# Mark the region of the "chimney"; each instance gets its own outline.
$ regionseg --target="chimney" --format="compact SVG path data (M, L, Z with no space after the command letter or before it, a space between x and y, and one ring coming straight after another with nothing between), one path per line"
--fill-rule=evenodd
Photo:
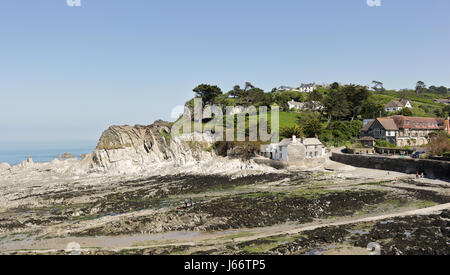
M296 135L294 135L292 136L292 140L295 144L297 141Z

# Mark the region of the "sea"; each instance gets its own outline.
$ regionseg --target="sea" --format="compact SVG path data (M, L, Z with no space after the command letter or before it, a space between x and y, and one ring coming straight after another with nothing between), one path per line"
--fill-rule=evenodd
M96 146L85 146L87 147L74 148L52 149L20 149L16 150L10 149L0 149L0 163L7 163L11 165L15 165L20 163L27 159L28 157L32 158L34 162L38 162L40 163L45 162L49 162L54 159L65 153L70 153L81 160L81 155L93 152Z

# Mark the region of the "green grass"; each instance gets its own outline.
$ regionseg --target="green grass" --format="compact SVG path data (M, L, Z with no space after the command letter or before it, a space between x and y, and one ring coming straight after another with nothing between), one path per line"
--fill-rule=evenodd
M412 110L413 116L422 117L435 117L434 110L442 108L444 106L441 104L433 102L436 99L442 98L446 98L450 95L444 95L428 93L425 93L420 95L409 95L406 97L410 100L413 107ZM402 97L400 93L393 91L383 91L385 92L380 92L372 94L371 97L380 103L385 104L392 100L398 100Z
M297 119L298 113L292 112L279 112L279 120L280 128L287 127L291 127L297 124ZM256 115L248 116L246 120L247 125L248 121L256 118L258 124L259 126L259 119L260 115L258 114ZM265 121L268 121L268 125L271 125L271 113L269 110L268 113L264 116L263 117ZM226 124L226 120L228 116L224 115L225 116L222 116L224 123L223 125L225 128ZM208 122L203 122L202 124L202 128L203 130L208 123ZM193 132L194 128L194 122L192 122L191 125L191 129Z

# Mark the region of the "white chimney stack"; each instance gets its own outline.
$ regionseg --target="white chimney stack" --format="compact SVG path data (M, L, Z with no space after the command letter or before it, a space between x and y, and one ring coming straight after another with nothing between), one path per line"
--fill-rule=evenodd
M295 135L293 135L292 138L292 140L294 143L297 142L297 139Z

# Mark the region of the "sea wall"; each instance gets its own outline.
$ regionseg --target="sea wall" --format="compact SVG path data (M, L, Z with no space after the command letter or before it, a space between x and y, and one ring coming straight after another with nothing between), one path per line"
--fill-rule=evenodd
M404 158L396 158L381 156L356 155L340 153L332 153L332 160L338 162L357 167L377 169L395 171L399 172L415 174L416 172L423 173L429 178L438 178L450 181L450 162L446 161Z
M262 157L258 157L260 158L255 158L253 159L255 163L262 165L266 165L272 167L276 169L285 169L289 168L294 169L298 168L299 169L308 169L317 167L324 164L327 160L325 158L305 159L301 161L289 162L276 160L272 160L268 158Z

